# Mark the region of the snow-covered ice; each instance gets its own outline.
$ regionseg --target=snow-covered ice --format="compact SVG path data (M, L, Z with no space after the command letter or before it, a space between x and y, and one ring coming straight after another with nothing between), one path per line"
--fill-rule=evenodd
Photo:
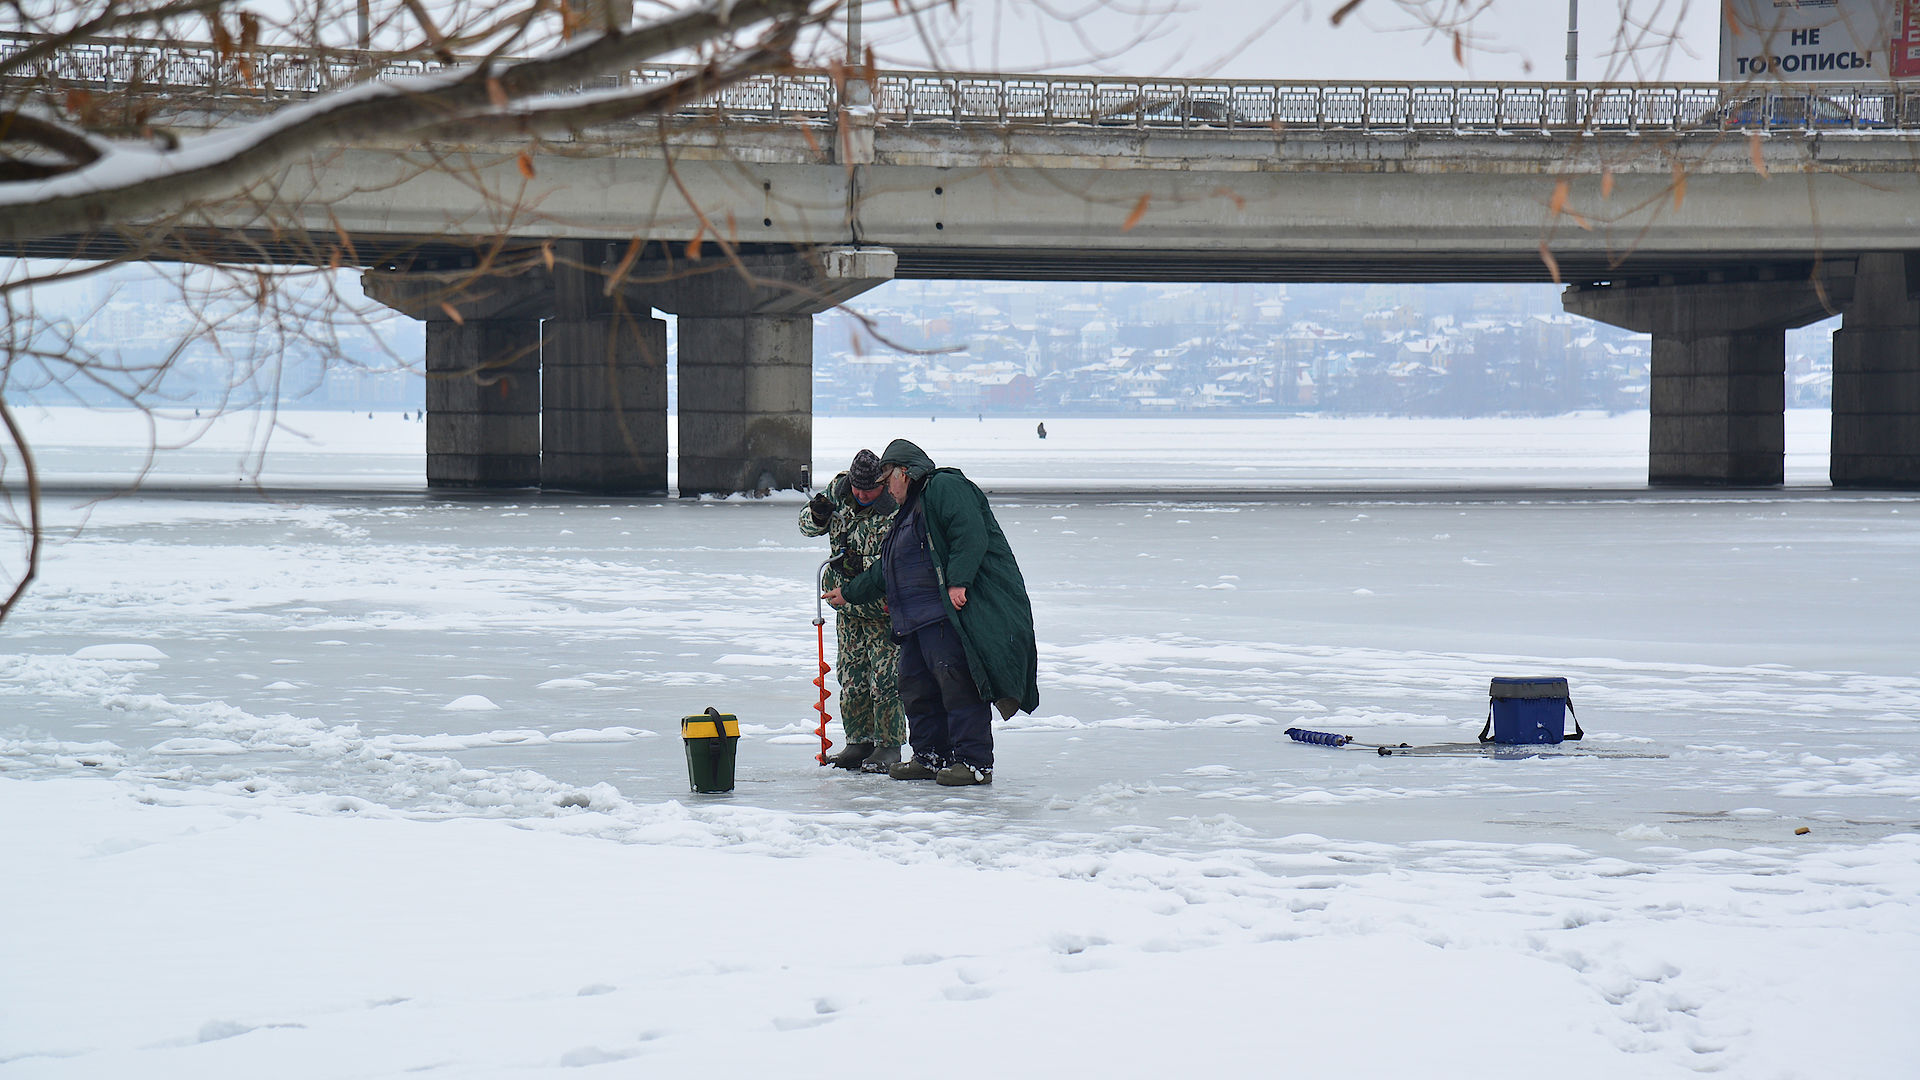
M1920 497L1819 490L1723 494L1636 489L1645 416L1411 426L1399 421L1052 422L1043 444L1027 422L821 420L817 476L897 432L986 481L1031 583L1042 646L1042 709L999 726L995 785L955 791L823 771L812 762L813 572L824 552L793 527L799 502L427 496L398 467L417 428L359 415L378 437L298 449L308 487L53 498L58 533L39 582L0 647L0 1077L723 1075L1265 1076L1894 1078L1911 1076L1920 1041L1906 1015L1920 985L1920 684L1911 614L1920 602ZM1390 757L1290 743L1288 725L1419 745L1473 740L1493 675L1568 676L1591 753ZM730 797L689 795L677 720L710 704L741 715L740 785ZM96 483L119 467L105 439L42 453ZM1815 470L1811 419L1797 415L1796 469ZM1060 494L1078 476L1110 493ZM386 491L346 495L365 474Z

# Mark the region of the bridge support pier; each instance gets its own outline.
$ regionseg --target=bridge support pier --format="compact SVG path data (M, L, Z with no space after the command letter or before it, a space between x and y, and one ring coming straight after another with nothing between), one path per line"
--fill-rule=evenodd
M667 350L665 322L651 318L651 302L631 287L606 291L606 245L569 240L555 245L557 260L551 272L553 316L542 325L541 486L546 489L623 494L664 494L668 491L667 400Z
M799 488L811 456L813 315L892 278L897 260L891 249L841 248L800 255L744 258L745 275L729 259L701 272L684 273L661 284L657 306L679 314L679 471L680 496Z
M400 274L369 271L362 279L367 297L426 323L426 471L430 488L477 489L531 487L540 482L541 432L540 321L547 302L513 278L457 272Z
M666 324L645 314L622 313L546 321L542 326L541 441L540 485L545 489L630 494L663 494L668 490Z
M434 487L500 488L537 485L547 489L633 494L667 491L666 325L650 316L654 306L679 314L680 411L679 490L682 496L798 488L811 457L812 316L893 277L896 259L888 249L840 248L785 255L634 265L627 276L638 284L607 289L607 245L574 241L555 244L555 264L492 276L474 273L369 271L362 279L368 297L428 323L428 481Z
M1920 488L1920 255L1868 254L1859 257L1852 303L1847 307L1841 329L1833 335L1833 389L1830 476L1834 487Z
M1851 279L1825 278L1822 289L1805 277L1797 279L1681 284L1575 286L1562 298L1567 311L1653 336L1650 404L1651 418L1648 482L1654 485L1776 486L1784 482L1785 331L1826 317L1851 294Z
M529 319L474 320L462 323L436 318L426 326L426 468L429 487L466 488L508 488L536 486L540 478L540 407L539 322Z
M811 462L811 377L813 321L810 315L773 317L733 314L714 317L682 315L679 320L678 486L681 496L801 487L802 468Z

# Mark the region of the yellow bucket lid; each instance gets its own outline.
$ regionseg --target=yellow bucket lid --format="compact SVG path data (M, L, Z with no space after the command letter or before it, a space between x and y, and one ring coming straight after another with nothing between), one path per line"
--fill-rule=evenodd
M721 713L710 707L705 713L683 717L682 724L683 738L739 737L739 719L733 714Z

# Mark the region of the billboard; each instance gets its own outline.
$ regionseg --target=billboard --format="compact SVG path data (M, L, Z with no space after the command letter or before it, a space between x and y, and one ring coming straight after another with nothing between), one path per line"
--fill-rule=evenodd
M1897 78L1920 77L1920 0L1896 0L1895 8L1898 18L1890 55L1892 74Z
M1722 81L1869 82L1920 74L1920 0L1724 0L1719 74Z

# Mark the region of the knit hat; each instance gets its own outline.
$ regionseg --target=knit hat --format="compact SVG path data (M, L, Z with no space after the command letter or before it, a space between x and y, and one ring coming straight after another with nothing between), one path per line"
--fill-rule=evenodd
M882 470L879 458L870 449L862 449L856 454L848 471L850 486L866 490L880 487Z

